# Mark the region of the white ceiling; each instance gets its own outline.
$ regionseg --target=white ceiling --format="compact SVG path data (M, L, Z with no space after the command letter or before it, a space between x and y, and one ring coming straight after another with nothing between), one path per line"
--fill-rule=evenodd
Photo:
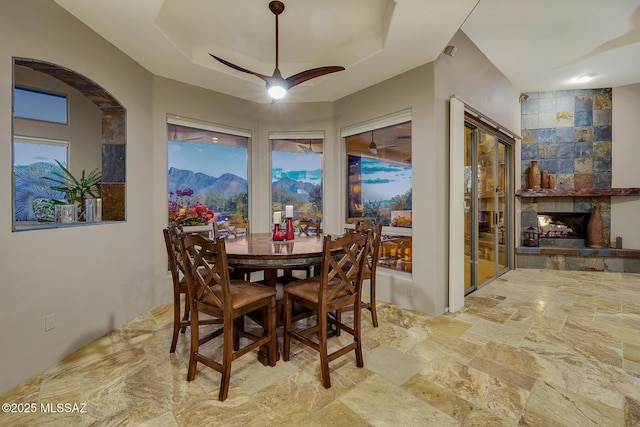
M285 102L333 101L436 59L460 27L499 70L521 91L611 87L640 82L640 0L284 0L285 10L279 17L279 68L285 78L311 68L334 65L344 66L347 70L307 81L289 91ZM212 53L244 68L270 76L275 66L275 18L268 8L269 0L244 0L237 2L226 0L54 0L60 5L154 74L260 103L270 103L263 81L254 76L231 69L209 57ZM595 76L590 83L570 84L569 78L584 74Z

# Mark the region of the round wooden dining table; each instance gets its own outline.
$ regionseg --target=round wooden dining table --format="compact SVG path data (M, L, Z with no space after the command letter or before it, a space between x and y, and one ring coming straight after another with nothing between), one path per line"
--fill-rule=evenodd
M264 270L264 280L266 284L274 285L278 269L289 269L297 267L309 267L321 264L323 248L323 238L319 235L296 235L294 240L284 241L273 241L271 233L250 233L246 235L230 236L224 238L229 266L239 269L257 269Z

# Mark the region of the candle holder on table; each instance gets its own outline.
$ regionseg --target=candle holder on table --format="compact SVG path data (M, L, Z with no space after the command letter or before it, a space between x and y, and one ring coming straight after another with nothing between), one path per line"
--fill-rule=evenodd
M293 218L291 217L287 217L286 220L286 231L285 236L286 234L286 240L294 240L293 220Z

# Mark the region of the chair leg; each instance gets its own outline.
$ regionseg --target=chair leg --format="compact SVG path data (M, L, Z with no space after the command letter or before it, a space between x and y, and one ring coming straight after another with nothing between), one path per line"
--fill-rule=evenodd
M170 353L174 353L176 348L178 336L179 332L184 332L185 328L180 328L180 298L179 294L174 296L174 312L173 329L172 340L170 349Z
M219 401L223 401L227 398L230 381L231 365L233 357L233 349L234 339L233 334L223 333L223 355L221 375L221 382L218 399Z
M331 386L329 369L327 336L326 332L327 328L327 313L319 311L317 317L319 335L318 333L320 360L320 364L322 377L323 387L329 389Z
M196 355L199 349L199 317L196 311L191 317L190 326L191 330L190 345L190 357L187 377L187 381L192 381L195 377L197 364Z
M375 275L370 280L370 307L369 309L371 312L373 327L378 327L378 321L376 303L376 290Z
M285 291L283 300L284 314L284 320L283 343L283 361L290 361L290 338L289 333L291 326L291 308L292 310L291 303L288 298L288 295Z
M356 344L356 350L355 348L356 356L356 364L358 368L362 368L364 366L362 350L361 331L361 308L359 303L360 299L359 297L354 304L354 340Z
M184 314L182 319L183 323L189 321L190 311L190 307L189 303L188 296L189 295L185 294L185 305ZM185 333L186 329L185 325L182 329L181 327L181 333ZM179 305L179 299L178 297L178 307Z
M277 345L276 322L276 301L274 296L268 306L266 310L266 323L267 333L270 334L271 338L269 342L269 349L268 362L269 366L275 366L277 359Z

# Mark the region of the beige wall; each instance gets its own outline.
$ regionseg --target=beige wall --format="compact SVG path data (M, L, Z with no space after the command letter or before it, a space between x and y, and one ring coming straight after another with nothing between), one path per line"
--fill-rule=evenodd
M432 251L437 255L440 268L437 273L436 283L448 283L447 289L454 300L449 301L453 310L463 306L464 282L455 278L464 278L464 254L463 241L454 241L451 248L454 259L449 260L449 218L452 216L462 222L463 207L449 209L449 120L450 98L454 96L473 109L519 136L521 119L520 115L519 92L485 56L462 31L458 31L449 43L458 49L453 57L441 54L436 62L435 77L435 151L431 153L438 168L439 185L434 187L438 203L435 207L434 236ZM519 176L520 158L520 140L516 140L516 146L512 149L515 160L515 176ZM519 215L514 215L512 219L515 229L519 230ZM448 262L452 263L452 279L449 283ZM464 127L463 119L460 118L459 128ZM519 208L519 202L516 198L516 205L514 210ZM462 177L465 171L461 169L459 173ZM515 267L513 259L511 265Z
M638 165L640 158L640 145L638 141L638 129L637 124L640 111L640 84L635 84L612 89L612 187L640 187L640 169ZM640 217L640 197L611 197L611 239L613 244L616 236L622 237L623 247L627 249L640 249L640 227L637 222Z
M154 263L149 237L157 232L148 218L153 201L149 188L153 188L153 165L148 160L153 150L151 142L151 77L149 73L51 1L24 0L19 2L3 2L0 18L0 192L0 268L2 272L0 291L0 340L3 344L2 363L0 367L0 392L7 389L148 309L168 300L168 288L153 281ZM11 140L12 60L14 56L44 60L74 70L96 82L108 91L127 109L128 157L127 180L127 222L80 227L18 232L11 232L11 187L12 171ZM46 334L44 316L55 312L56 328Z

